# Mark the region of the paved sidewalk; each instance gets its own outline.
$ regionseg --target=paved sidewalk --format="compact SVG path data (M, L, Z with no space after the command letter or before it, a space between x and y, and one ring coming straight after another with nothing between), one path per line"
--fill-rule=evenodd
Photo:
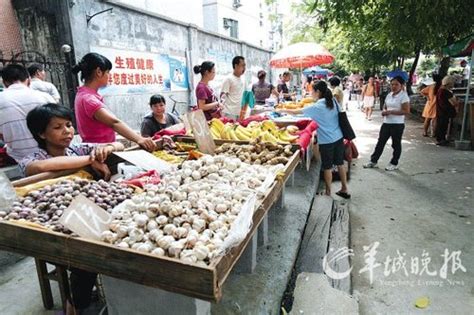
M474 151L458 151L451 147L436 147L433 138L422 138L422 123L413 119L408 119L403 139L403 150L400 162L400 171L386 172L384 168L390 160L392 149L389 141L379 162L379 169L363 169L362 164L368 161L376 142L382 119L379 111L375 111L372 122L366 121L361 113L352 103L348 114L357 134L356 143L360 153L359 159L353 163L352 177L348 187L352 195L350 213L352 247L355 253L352 262L352 276L354 295L359 301L360 314L418 314L423 312L433 314L473 314L474 304L474 254L473 250L474 172ZM364 247L379 242L375 257L372 283L368 272L358 273L366 264ZM444 263L443 255L446 248L451 253L460 250L459 263L464 267L452 272L453 260L449 260L446 278L440 276L440 270ZM415 308L415 300L426 295L431 303L425 310ZM423 269L422 258L431 258L427 269L437 275L428 276ZM419 270L412 270L412 258L418 261ZM384 271L387 257L393 259L388 261L386 275ZM403 258L393 261L398 256L397 250ZM333 192L340 186L336 183Z

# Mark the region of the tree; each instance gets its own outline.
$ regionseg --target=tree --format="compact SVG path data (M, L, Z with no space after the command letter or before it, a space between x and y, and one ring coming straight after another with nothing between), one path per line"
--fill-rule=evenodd
M435 2L427 0L374 0L370 1L364 0L341 1L333 0L314 0L305 2L309 12L315 12L320 15L323 26L327 29L334 22L351 36L361 39L366 38L373 39L369 42L373 48L382 52L392 52L388 57L394 60L415 57L410 73L409 88L411 84L411 78L416 68L421 51L428 52L439 51L441 47L449 44L473 32L472 17L474 13L474 6L468 1L459 0L455 1L445 0L439 0ZM449 58L442 58L440 70L440 74L445 75L449 66ZM356 43L363 45L368 42L360 42ZM357 48L354 52L362 48Z

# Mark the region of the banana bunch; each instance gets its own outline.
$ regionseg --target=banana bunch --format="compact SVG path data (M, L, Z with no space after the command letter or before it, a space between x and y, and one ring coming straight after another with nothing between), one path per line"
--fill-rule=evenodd
M212 137L216 139L248 141L259 138L266 142L279 143L291 143L297 140L298 136L292 134L299 130L296 126L291 126L282 129L278 128L274 122L270 120L268 120L261 122L251 122L246 128L238 124L225 124L218 119L212 119L209 126Z

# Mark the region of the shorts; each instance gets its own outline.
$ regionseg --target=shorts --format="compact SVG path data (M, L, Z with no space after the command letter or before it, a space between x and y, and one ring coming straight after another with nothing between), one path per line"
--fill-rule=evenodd
M373 96L365 96L363 102L363 107L366 108L373 108L375 103L375 97Z
M343 137L341 139L335 142L327 144L319 144L319 148L321 157L322 167L323 170L328 170L333 168L333 165L340 166L338 165L343 165L344 161L344 153L345 149L343 141Z

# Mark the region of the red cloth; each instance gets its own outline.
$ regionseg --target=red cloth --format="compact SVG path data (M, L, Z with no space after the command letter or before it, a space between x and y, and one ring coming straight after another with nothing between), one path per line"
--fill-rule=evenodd
M300 146L302 152L306 151L311 141L313 132L317 130L318 126L318 125L315 121L311 120L304 120L304 124L299 121L296 124L299 128L298 123L301 126L305 125L304 129L299 132L299 137L297 141L297 142Z
M249 116L248 118L244 119L239 122L243 127L247 127L249 123L254 121L258 122L261 122L269 119L268 118L266 115L258 114L257 114L255 115Z
M122 182L125 183L123 184L136 186L142 188L146 185L151 184L156 185L160 183L160 177L157 171L155 170L150 170L150 171L138 175L128 180Z
M233 119L223 116L219 118L224 124L231 123L235 122L234 121Z
M167 129L163 129L155 133L153 137L151 138L154 140L158 140L163 136L170 136L181 135L185 135L186 133L186 129L184 128L181 129L173 131Z

